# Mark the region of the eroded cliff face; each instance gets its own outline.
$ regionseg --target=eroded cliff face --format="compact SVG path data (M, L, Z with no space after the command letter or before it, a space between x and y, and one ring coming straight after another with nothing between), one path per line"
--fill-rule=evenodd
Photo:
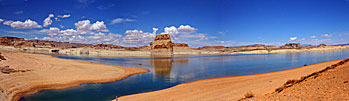
M321 47L328 46L326 44L320 44L316 47Z
M173 44L171 40L171 38L169 34L160 34L156 36L153 42L150 43L151 51L151 55L154 57L172 57L173 55Z
M299 43L286 43L285 45L281 46L281 48L286 49L294 49L301 48L301 44Z
M254 45L238 46L232 47L216 46L205 46L197 48L200 50L217 51L243 51L258 50L264 50L277 49L281 47L270 45L256 44Z
M29 47L40 48L75 48L84 46L88 46L88 44L68 43L70 42L59 42L51 41L39 40L33 39L35 40L25 40L24 38L10 37L0 37L0 45L3 46L13 46L17 48Z

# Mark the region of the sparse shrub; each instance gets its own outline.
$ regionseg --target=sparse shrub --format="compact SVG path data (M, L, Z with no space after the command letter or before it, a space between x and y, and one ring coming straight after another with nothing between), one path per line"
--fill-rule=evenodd
M251 98L255 96L254 95L252 92L248 92L244 95L246 99L247 98Z
M293 80L295 79L291 80L287 80L287 83L286 81L285 85L297 83L299 80Z
M286 88L283 86L278 88L274 91L277 92L278 92L278 93L282 91L284 91L282 90Z

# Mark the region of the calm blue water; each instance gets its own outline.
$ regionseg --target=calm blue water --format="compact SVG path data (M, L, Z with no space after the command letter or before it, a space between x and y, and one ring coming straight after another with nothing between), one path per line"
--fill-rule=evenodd
M204 79L217 77L232 76L256 74L290 69L308 64L312 64L332 60L347 58L349 58L349 50L337 50L339 51L316 52L288 53L267 54L245 55L225 55L201 56L175 57L171 59L162 59L142 58L126 57L108 58L100 57L87 57L65 56L53 55L56 57L66 59L89 61L100 64L105 64L131 67L146 68L150 70L150 73L137 74L129 77L122 80L108 83L103 83L83 84L78 87L60 90L44 90L32 95L21 98L22 101L41 101L45 100L56 101L104 101L111 100L116 96L120 96L133 94L152 91L168 88L181 83Z

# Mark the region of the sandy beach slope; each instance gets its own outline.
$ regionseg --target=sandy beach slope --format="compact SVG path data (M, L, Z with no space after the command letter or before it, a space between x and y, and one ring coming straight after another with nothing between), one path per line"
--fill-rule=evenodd
M275 89L283 85L287 80L294 79L298 79L303 76L308 75L314 72L316 72L325 68L342 60L336 60L314 64L293 69L283 71L251 75L244 76L226 77L217 78L201 80L196 81L182 84L166 89L157 91L137 94L119 97L119 101L174 101L172 100L181 101L204 101L208 100L215 101L231 101L238 100L244 97L244 96L248 91L256 95L254 96L261 96L275 91Z
M16 72L7 74L0 72L0 101L13 101L17 100L21 97L26 95L32 93L45 89L61 89L73 87L77 86L83 83L97 83L110 82L122 79L133 74L148 72L150 70L139 68L135 68L116 66L97 64L81 61L60 59L45 55L24 53L15 51L5 51L1 50L2 55L8 60L0 61L0 66L8 66L13 69L18 70L23 70L26 72Z
M303 101L319 101L323 100L330 101L348 101L349 99L349 63L346 63L346 64L339 66L335 69L329 70L321 74L315 78L313 77L306 80L302 82L286 89L279 93L273 93L267 94L263 96L259 96L246 100L263 101L286 101L284 100L298 101L302 100Z

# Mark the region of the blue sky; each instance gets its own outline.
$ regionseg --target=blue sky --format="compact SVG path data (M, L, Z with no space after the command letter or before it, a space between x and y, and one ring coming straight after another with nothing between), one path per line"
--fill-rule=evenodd
M181 43L187 43L193 47L212 45L234 46L252 44L257 44L280 45L291 42L299 42L303 44L309 44L316 45L321 43L330 44L334 44L349 43L349 2L345 0L0 0L0 36L8 36L23 37L27 39L36 39L73 42L95 44L100 43L127 46L138 46L149 45L149 42L153 40L156 34L166 33L170 33L174 42Z

